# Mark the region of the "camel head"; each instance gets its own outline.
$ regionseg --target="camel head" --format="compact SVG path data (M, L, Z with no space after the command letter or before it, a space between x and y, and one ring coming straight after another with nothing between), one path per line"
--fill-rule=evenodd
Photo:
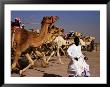
M56 37L63 34L64 30L60 28L53 26L55 27L51 27L51 29L48 34L47 37L47 41L44 43L49 43L53 41Z
M92 42L90 41L95 40L95 37L90 36L86 36L82 38L84 39L83 40L86 42Z
M95 37L90 36L89 39L90 37L90 41L95 40Z
M75 32L74 35L78 37L82 36L82 33L78 32Z
M62 35L64 33L64 29L53 26L50 31L51 34L56 35Z
M58 18L59 20L59 17L57 16L47 16L43 17L43 19L41 23L42 24L46 24L44 23L48 24L51 24L57 21Z

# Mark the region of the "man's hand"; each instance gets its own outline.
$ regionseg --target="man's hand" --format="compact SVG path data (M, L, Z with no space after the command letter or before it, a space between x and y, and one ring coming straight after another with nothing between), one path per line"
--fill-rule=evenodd
M84 60L88 60L88 58L86 57L84 57Z
M73 58L77 61L78 61L78 58L77 57Z

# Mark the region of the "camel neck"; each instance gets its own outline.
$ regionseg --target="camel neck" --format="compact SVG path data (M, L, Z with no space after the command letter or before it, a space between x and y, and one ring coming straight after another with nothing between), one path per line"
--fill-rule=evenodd
M41 26L40 35L41 36L47 35L48 32L48 28L49 24L44 24Z

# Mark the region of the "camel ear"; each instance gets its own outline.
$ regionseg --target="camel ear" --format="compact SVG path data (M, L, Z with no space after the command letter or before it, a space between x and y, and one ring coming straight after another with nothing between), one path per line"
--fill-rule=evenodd
M51 29L55 28L54 24L51 28L53 28Z
M58 18L60 17L56 16L57 19L60 19Z
M61 29L61 32L64 32L64 29Z

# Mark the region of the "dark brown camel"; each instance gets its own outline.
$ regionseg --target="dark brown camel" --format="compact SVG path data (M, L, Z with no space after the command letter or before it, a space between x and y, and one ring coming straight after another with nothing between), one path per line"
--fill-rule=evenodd
M14 34L14 42L11 43L13 43L13 47L12 47L14 50L14 54L13 52L14 58L12 65L12 70L16 68L16 64L18 63L18 60L22 52L24 52L27 48L32 47L38 47L44 43L45 43L47 35L48 35L48 30L49 26L50 26L55 22L56 22L58 17L56 16L49 16L49 17L47 16L45 17L43 17L43 19L41 23L41 25L42 23L40 32L39 36L34 34L34 33L29 31L25 29L16 28L18 29L14 28L16 27L12 27L12 29L11 29L13 33L13 29L15 31ZM33 62L31 58L27 52L25 55L26 57L29 61L30 65L28 67L32 66L33 64ZM25 69L24 70L25 72Z

